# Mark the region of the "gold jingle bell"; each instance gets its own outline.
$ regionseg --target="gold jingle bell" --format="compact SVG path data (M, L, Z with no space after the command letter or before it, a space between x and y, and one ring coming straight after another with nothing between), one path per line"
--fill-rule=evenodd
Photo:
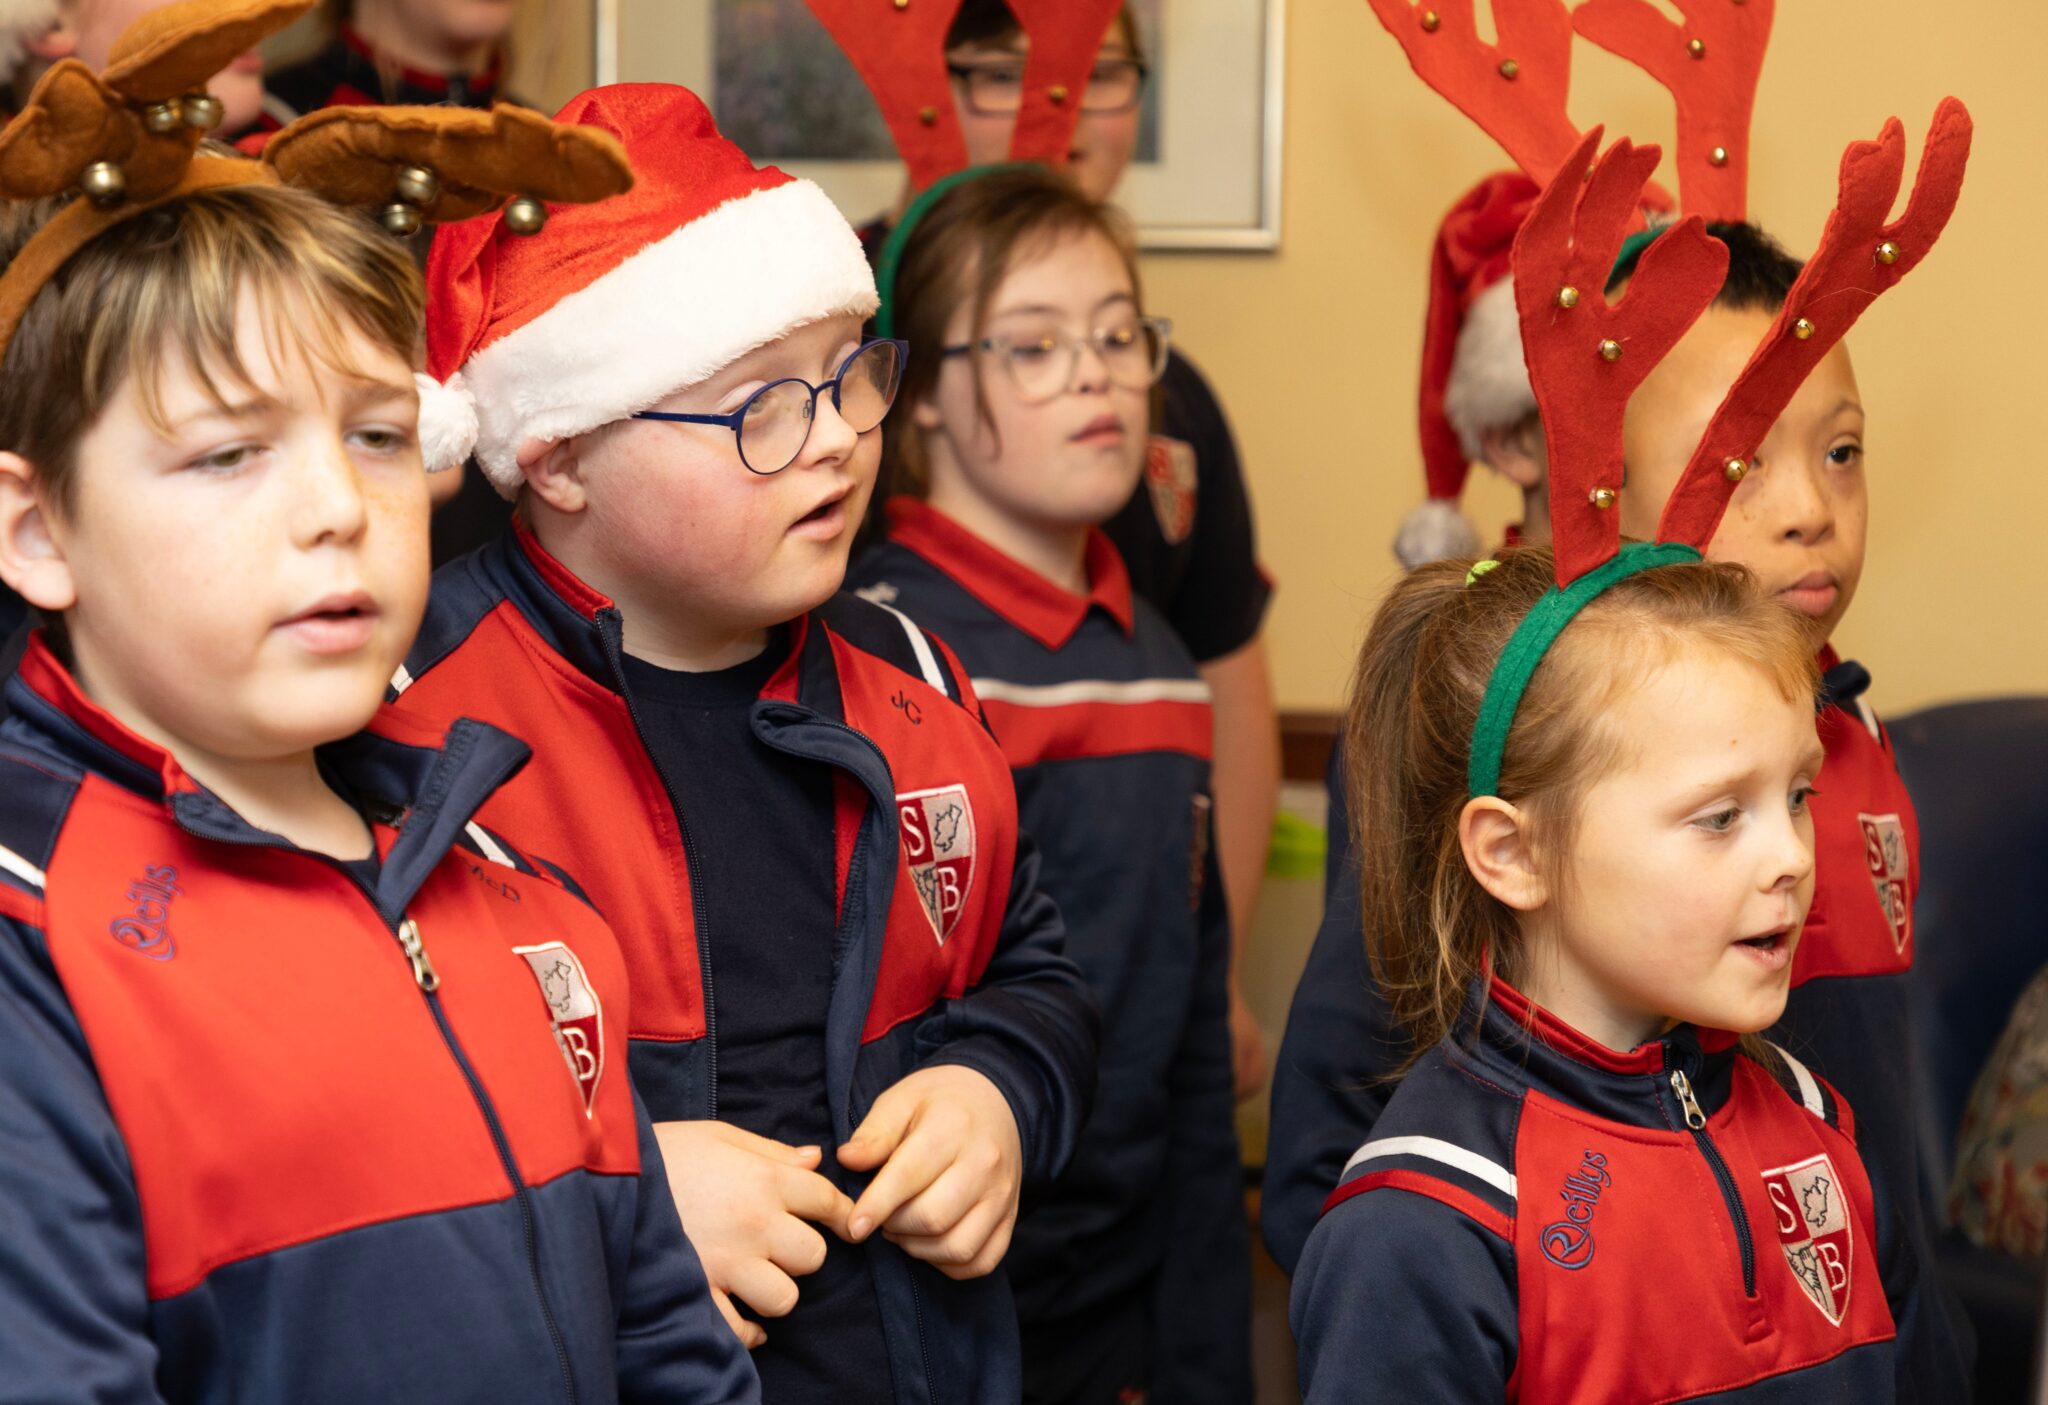
M144 111L143 118L147 130L154 134L165 135L177 129L183 122L181 105L177 99L150 104Z
M1620 342L1611 338L1601 340L1599 344L1599 354L1603 360L1610 363L1618 361L1623 356L1623 348Z
M1738 457L1730 457L1724 463L1724 476L1732 483L1740 483L1747 475L1750 467L1746 461Z
M1876 259L1881 265L1890 266L1896 264L1901 256L1899 245L1887 239L1878 245L1876 251Z
M1517 61L1511 58L1502 61L1499 65L1498 70L1502 78L1511 81L1517 78L1519 73L1519 65Z
M1812 321L1804 317L1796 318L1793 328L1793 334L1797 340L1808 340L1815 334L1816 328Z
M440 182L435 173L426 167L414 165L402 168L397 174L395 181L395 193L400 200L423 207L433 202L440 194Z
M218 127L225 118L224 105L221 100L208 94L203 93L185 97L178 104L182 119L186 125L204 131Z
M1612 508L1618 500L1618 494L1615 489L1603 486L1594 488L1589 495L1589 500L1592 506L1603 511Z
M1715 146L1709 153L1709 164L1717 168L1724 167L1728 164L1730 158L1728 150L1722 146Z
M504 211L504 223L514 234L531 235L539 233L547 220L547 210L542 202L529 196L518 196L508 203Z
M125 194L126 181L123 171L113 162L101 160L88 165L81 174L80 185L85 194L96 204L107 205L119 202Z
M422 222L421 213L416 206L403 202L395 202L385 206L379 213L379 221L383 228L392 234L403 237L417 232Z
M1569 310L1577 306L1580 296L1578 289L1572 286L1563 286L1556 296L1556 303L1559 308Z
M1428 33L1434 33L1439 29L1441 22L1440 17L1435 10L1426 10L1421 13L1420 22L1422 29Z

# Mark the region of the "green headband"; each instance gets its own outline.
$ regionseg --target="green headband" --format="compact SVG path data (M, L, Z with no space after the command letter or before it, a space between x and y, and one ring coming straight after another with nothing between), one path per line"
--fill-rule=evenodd
M1628 236L1624 241L1608 276L1606 287L1611 291L1625 268L1630 268L1644 250L1675 225L1665 225L1640 230Z
M1022 162L1001 162L968 167L937 180L914 198L885 239L876 266L876 279L879 302L875 320L877 336L884 338L894 338L895 286L899 264L914 230L936 202L952 189L969 181L1000 172L1025 168L1036 163Z
M1638 542L1622 545L1615 556L1562 589L1553 587L1532 608L1513 632L1492 672L1474 728L1468 767L1469 798L1496 795L1507 738L1520 702L1539 663L1560 634L1583 609L1607 589L1628 577L1662 566L1700 561L1702 553L1687 544ZM1468 576L1468 587L1484 577Z

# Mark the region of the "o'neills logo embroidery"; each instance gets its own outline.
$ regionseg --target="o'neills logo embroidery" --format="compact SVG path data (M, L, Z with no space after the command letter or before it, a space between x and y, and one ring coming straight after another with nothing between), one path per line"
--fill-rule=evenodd
M537 946L514 948L514 953L524 958L537 981L553 1023L555 1039L582 1096L587 1116L594 1112L594 1102L605 1065L605 1050L601 1003L576 954L560 941Z
M1163 537L1169 545L1177 545L1187 539L1193 528L1197 506L1198 476L1196 457L1191 444L1155 434L1148 440L1145 475L1153 509Z
M897 795L899 826L913 884L939 943L943 945L957 924L967 902L974 876L975 830L971 802L964 785L956 784Z
M1581 1166L1566 1176L1559 1197L1565 1202L1564 1218L1547 1225L1540 1232L1539 1241L1542 1252L1549 1261L1568 1270L1582 1269L1591 1262L1595 1251L1592 1229L1593 1214L1605 1189L1613 1185L1605 1154L1588 1149L1583 1152Z
M1864 853L1879 905L1892 929L1896 950L1902 952L1911 934L1911 908L1907 893L1908 861L1904 828L1897 814L1879 815L1859 814L1858 818L1864 841Z
M1851 1285L1852 1230L1840 1178L1828 1157L1823 1153L1793 1165L1767 1170L1763 1174L1786 1262L1803 1292L1833 1325L1839 1326L1846 1311Z
M169 926L171 900L183 891L178 884L178 870L170 865L145 866L143 877L128 884L123 895L132 908L111 920L109 930L114 939L130 949L153 960L164 961L176 956L176 947Z

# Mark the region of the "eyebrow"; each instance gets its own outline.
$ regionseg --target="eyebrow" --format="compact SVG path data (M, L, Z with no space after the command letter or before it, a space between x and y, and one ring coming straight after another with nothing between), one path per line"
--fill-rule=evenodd
M1047 304L1027 304L999 309L989 313L990 319L1018 315L1062 315L1067 309ZM1103 298L1091 311L1097 314L1116 302L1123 302L1136 306L1136 297L1128 292L1119 291Z
M1853 411L1860 415L1865 413L1864 408L1858 401L1851 397L1845 397L1829 411L1827 418L1833 419L1846 411Z

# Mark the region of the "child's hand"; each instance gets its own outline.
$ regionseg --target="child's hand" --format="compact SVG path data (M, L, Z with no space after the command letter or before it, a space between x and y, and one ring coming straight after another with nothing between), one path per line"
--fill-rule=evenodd
M849 1240L860 1243L880 1224L891 1242L957 1280L991 1273L1007 1250L1018 1209L1022 1163L1019 1133L1007 1099L985 1075L961 1066L939 1066L916 1071L883 1093L850 1140L838 1149L839 1162L855 1172L881 1168L855 1205L848 1222Z
M806 1220L825 1225L844 1239L851 1201L815 1170L821 1159L820 1147L791 1147L715 1120L655 1124L670 1185L686 1232L701 1261L717 1306L744 1346L752 1349L766 1342L766 1332L740 1315L731 1299L738 1298L759 1316L786 1316L799 1301L795 1277L816 1271L825 1260L826 1241Z

